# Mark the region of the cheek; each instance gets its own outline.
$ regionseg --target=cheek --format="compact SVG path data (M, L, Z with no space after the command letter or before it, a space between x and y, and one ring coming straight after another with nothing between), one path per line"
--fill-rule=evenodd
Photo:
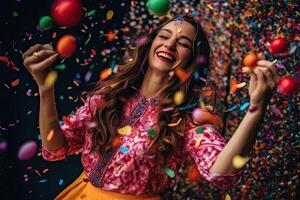
M181 62L185 65L190 62L190 60L192 56L191 52L189 50L187 51L185 50L180 53L181 57L180 58Z

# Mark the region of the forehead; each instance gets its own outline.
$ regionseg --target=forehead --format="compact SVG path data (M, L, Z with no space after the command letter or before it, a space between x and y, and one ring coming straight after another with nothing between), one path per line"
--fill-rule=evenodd
M167 29L171 30L173 34L177 34L186 36L192 40L194 40L193 39L195 35L195 27L191 24L189 22L183 21L171 21L171 22L162 27L162 29Z

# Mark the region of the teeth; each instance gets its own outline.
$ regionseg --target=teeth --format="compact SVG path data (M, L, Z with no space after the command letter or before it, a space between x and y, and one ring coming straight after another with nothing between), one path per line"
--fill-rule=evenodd
M176 60L173 58L173 56L167 54L162 52L159 52L157 55L165 58L171 61L172 62L174 61L172 60Z

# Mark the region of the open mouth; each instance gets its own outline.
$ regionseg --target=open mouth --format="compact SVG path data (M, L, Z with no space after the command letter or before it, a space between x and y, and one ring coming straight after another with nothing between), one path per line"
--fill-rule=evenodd
M160 60L164 61L165 62L172 63L176 61L175 57L171 54L167 52L163 51L160 51L156 53L156 54Z

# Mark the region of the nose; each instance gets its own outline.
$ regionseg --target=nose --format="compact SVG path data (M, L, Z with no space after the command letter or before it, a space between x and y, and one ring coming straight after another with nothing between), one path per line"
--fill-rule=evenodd
M172 38L168 39L170 40L165 41L165 45L164 45L167 49L171 50L175 50L176 42L176 40Z

